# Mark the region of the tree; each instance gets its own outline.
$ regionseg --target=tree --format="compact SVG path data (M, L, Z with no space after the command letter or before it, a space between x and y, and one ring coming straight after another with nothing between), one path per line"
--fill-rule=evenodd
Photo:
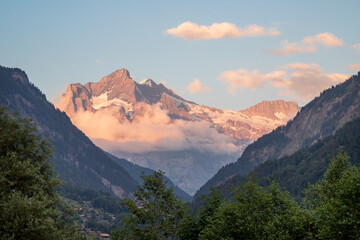
M129 198L123 200L123 203L130 212L124 219L124 227L121 229L113 232L112 239L139 239L143 240L164 239L178 239L178 230L181 221L186 214L188 210L183 201L174 195L172 188L166 188L166 184L164 180L164 172L159 171L149 176L142 175L143 185L138 187L134 194L135 201Z
M209 196L203 195L202 200L204 204L197 212L196 216L185 216L181 224L179 234L180 239L187 240L194 240L198 239L200 232L201 232L210 225L214 217L216 212L223 201L219 193L215 188L211 188Z
M23 119L14 114L8 114L4 107L0 107L0 219L0 239L14 239L18 240L27 239L74 239L74 228L71 223L68 213L59 196L56 189L60 184L60 181L54 176L52 167L49 162L52 152L52 148L48 140L43 138L38 132L33 122L29 119Z
M276 183L272 182L268 188L260 187L254 179L250 176L248 181L242 183L234 192L234 196L232 201L223 201L215 212L211 219L209 224L199 233L199 239L292 239L304 239L308 238L306 231L306 225L302 220L307 218L305 214L294 200L290 198L288 193L281 190Z
M360 239L360 169L353 166L349 163L349 156L340 149L325 173L323 179L314 185L310 186L306 193L306 202L312 211L315 221L315 227L317 231L317 237L320 239Z

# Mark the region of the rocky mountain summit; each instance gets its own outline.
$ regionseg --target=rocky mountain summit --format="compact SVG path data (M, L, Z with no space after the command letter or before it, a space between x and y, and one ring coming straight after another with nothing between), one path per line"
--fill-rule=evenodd
M124 157L139 165L156 169L161 169L178 185L188 192L193 193L222 166L235 160L246 146L261 136L284 124L295 116L299 109L295 102L286 102L282 100L262 102L243 111L226 110L200 105L184 99L162 84L158 84L151 79L147 79L139 83L132 79L129 72L125 69L119 69L95 83L87 83L83 85L78 83L69 85L56 107L67 113L75 125L91 138L97 145L119 157Z

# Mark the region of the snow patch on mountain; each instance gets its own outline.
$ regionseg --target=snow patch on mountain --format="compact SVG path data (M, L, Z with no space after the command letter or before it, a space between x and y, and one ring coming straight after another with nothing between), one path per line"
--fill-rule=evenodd
M107 107L111 105L114 105L124 107L124 110L125 108L126 112L133 111L133 106L132 104L125 101L120 98L114 98L110 100L108 100L108 92L105 92L98 96L94 96L89 100L93 103L92 104L93 109L97 110L101 108Z

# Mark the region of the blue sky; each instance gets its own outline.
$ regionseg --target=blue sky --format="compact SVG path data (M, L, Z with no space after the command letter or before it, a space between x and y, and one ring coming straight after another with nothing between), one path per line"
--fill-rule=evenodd
M322 88L341 82L348 76L360 70L360 38L359 16L360 1L188 1L114 1L110 0L78 1L14 1L0 0L0 65L20 68L26 71L31 81L44 92L49 100L57 98L65 89L68 84L78 82L82 83L99 81L102 77L120 68L127 68L135 80L139 82L148 77L157 82L161 82L188 100L214 107L238 110L243 109L264 100L273 100L277 99L294 100L304 104L319 93ZM255 35L248 25L255 25L264 32ZM199 29L206 29L198 40ZM176 29L171 33L166 31L170 29ZM224 35L218 33L224 30Z

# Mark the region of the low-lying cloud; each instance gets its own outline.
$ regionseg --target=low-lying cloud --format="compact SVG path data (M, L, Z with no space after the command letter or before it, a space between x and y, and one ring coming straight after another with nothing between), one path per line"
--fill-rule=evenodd
M107 151L114 152L141 153L156 151L177 151L191 149L195 149L205 152L212 152L218 154L228 154L239 150L233 143L230 138L220 133L205 122L194 122L182 120L174 120L170 118L165 110L161 109L159 105L142 105L134 111L139 110L132 122L128 120L120 121L118 115L119 111L118 107L114 107L105 109L101 109L96 112L77 112L72 117L73 123L102 148Z
M343 45L344 44L343 40L330 33L324 32L326 33L321 33L314 36L308 36L304 37L300 43L296 42L289 42L285 40L281 42L281 47L282 48L269 51L272 54L282 56L286 56L298 53L316 52L319 46L328 47L338 47Z
M196 78L194 81L187 86L187 89L190 93L195 94L200 93L209 92L212 90L209 87L205 86L201 83L199 79Z
M249 25L244 28L238 28L235 24L226 22L218 23L214 23L209 26L203 25L199 25L193 22L187 21L174 28L166 30L166 33L173 36L183 38L189 40L198 40L219 39L224 38L247 37L270 36L275 36L281 33L275 28L267 28L257 25Z
M301 102L305 102L319 95L321 91L346 80L349 76L345 74L335 73L323 73L321 67L317 64L313 64L293 63L295 64L290 64L280 67L279 70L273 71L262 75L259 70L249 71L246 69L241 69L223 72L218 78L228 84L228 92L234 95L236 90L240 88L249 88L254 90L270 85L280 90L279 95L292 97Z

